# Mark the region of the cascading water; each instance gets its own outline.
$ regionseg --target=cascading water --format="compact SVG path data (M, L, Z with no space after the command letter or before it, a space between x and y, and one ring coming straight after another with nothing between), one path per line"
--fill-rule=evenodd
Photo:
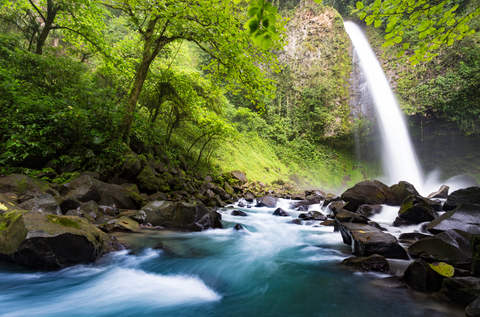
M422 172L420 168L413 149L406 126L405 122L382 68L370 46L366 38L358 26L352 22L345 22L345 28L351 39L360 62L361 69L367 81L369 91L374 103L378 117L384 145L384 154L383 161L388 184L393 184L403 180L407 181L418 187L422 187L424 182Z

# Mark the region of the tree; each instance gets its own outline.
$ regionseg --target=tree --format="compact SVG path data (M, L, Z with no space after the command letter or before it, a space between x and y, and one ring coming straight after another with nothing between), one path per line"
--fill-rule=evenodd
M128 140L136 106L151 65L161 51L165 49L172 43L178 40L186 40L194 43L211 56L211 62L205 69L218 84L225 84L227 89L236 90L240 87L248 91L247 97L253 102L263 95L271 97L274 87L271 80L266 75L269 69L278 72L277 57L269 51L270 48L279 49L283 46L283 37L272 38L268 48L253 43L251 35L242 27L244 19L244 8L239 4L229 1L203 0L158 0L154 1L138 0L130 1L111 1L105 2L109 7L122 10L129 18L132 28L140 34L143 44L142 54L131 89L125 114L122 124L122 128L124 140ZM277 24L276 32L281 35L283 31L283 22ZM279 15L274 16L279 20Z
M8 21L16 26L22 33L29 43L29 51L34 45L36 54L41 55L48 37L53 30L62 30L69 41L78 44L84 44L83 39L97 50L102 50L100 43L102 38L101 32L105 27L103 19L106 13L104 9L93 0L24 0L17 1L5 1L1 9L1 11Z
M356 6L359 11L360 18L365 20L368 25L373 23L375 27L380 27L383 23L387 21L384 47L402 43L404 49L399 52L398 57L401 57L407 49L413 49L414 53L409 59L413 65L423 61L431 60L434 56L438 55L437 51L441 46L448 45L452 45L456 40L458 41L476 32L468 26L468 22L480 15L480 7L479 3L467 6L465 14L456 13L459 6L455 0L446 0L442 1L430 0L422 0L418 1L410 0L378 0L365 7L363 2L357 2ZM411 43L403 41L407 32L418 34L418 39L416 45L411 48Z

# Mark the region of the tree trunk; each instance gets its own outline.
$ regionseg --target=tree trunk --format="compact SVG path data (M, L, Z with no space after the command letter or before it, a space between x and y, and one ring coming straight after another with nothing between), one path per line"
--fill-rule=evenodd
M45 21L44 19L44 26L38 37L36 45L36 54L41 55L42 55L44 46L47 38L52 28L57 13L60 9L60 7L55 6L55 5L52 0L48 0L47 3L47 16Z

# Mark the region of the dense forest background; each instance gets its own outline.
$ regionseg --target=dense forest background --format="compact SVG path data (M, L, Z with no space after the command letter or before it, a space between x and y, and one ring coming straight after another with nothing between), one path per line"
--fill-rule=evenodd
M374 116L352 112L355 66L352 62L352 47L343 27L343 20L353 20L363 26L385 70L409 123L422 164L427 170L442 169L446 178L465 171L480 180L480 154L476 149L480 127L480 75L479 22L477 18L467 23L478 33L439 49L439 55L431 60L412 65L408 62L409 50L401 57L396 56L402 48L397 46L383 47L385 28L366 25L357 18L354 1L325 0L321 6L313 1L279 0L271 2L280 10L269 14L276 23L278 35L268 46L251 44L244 32L238 31L238 22L248 20L247 4L225 4L212 10L213 1L205 1L205 8L189 8L178 1L164 8L137 7L133 10L120 2L107 2L103 7L92 1L7 1L0 10L0 174L18 172L61 183L83 170L97 171L103 179L115 181L122 173L132 155L139 158L143 167L155 161L191 174L216 175L235 169L246 171L249 179L270 183L292 182L304 187L319 187L333 190L382 174L376 142L378 138ZM479 1L452 0L450 5L458 4L457 14L466 14L479 6ZM159 181L156 186L161 190L171 190L167 182ZM405 39L415 44L414 34L404 34ZM212 29L213 20L221 26ZM142 90L137 90L143 75ZM169 177L166 173L155 178Z

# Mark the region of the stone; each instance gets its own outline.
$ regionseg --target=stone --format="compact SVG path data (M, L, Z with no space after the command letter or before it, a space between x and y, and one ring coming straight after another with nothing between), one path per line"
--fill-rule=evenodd
M148 200L152 201L159 200L159 201L162 200L166 200L167 198L167 197L164 193L160 192L158 192L153 194L148 197Z
M356 212L363 216L367 217L380 213L382 209L382 206L380 205L371 205L363 204L358 207Z
M315 204L320 204L323 199L323 197L321 196L315 196L311 198L305 200L297 201L296 202L291 204L291 208L293 209L304 206L309 206Z
M416 232L412 232L414 233L401 233L398 239L400 240L413 241L413 242L425 239L432 236Z
M335 218L338 222L342 222L361 223L368 224L369 220L369 219L357 213L354 213L344 209L342 209L336 214Z
M439 190L428 195L427 198L432 198L430 199L437 198L447 198L448 196L449 186L443 185L442 185Z
M301 206L297 208L294 209L297 211L308 211L308 207L306 206Z
M388 258L405 259L409 258L405 250L398 243L397 239L392 234L385 233L378 229L370 226L368 224L356 223L338 223L338 227L344 243L348 245L352 246L352 254L356 256L363 257L369 256L374 254L378 254Z
M325 226L334 226L335 220L331 219L332 220L326 220L320 223L320 225Z
M298 219L294 219L289 222L291 224L301 225L302 224L302 220Z
M277 208L273 213L272 215L276 216L287 217L291 215L286 212L286 211L281 208Z
M374 254L368 257L351 257L346 259L341 262L347 266L351 266L357 270L365 272L373 271L376 272L381 272L386 274L390 274L390 267L388 262L386 258L380 255Z
M140 231L140 227L139 223L130 218L123 216L121 216L121 217L107 221L108 222L104 224L99 228L108 233L120 231L121 232L138 232Z
M137 209L137 205L135 203L130 197L131 191L119 185L109 184L95 180L96 187L97 187L99 192L100 198L97 202L101 205L106 206L110 206L122 209Z
M480 187L476 186L474 187L469 187L464 189L460 189L451 193L448 197L446 201L443 206L443 210L450 211L454 209L463 204L476 205L480 205Z
M18 203L15 200L11 199L6 195L4 195L0 193L0 214L10 211L21 209L21 208L18 207Z
M62 212L57 202L53 196L49 194L43 194L34 198L19 205L19 208L33 211L49 213L55 215L62 215Z
M437 291L441 288L444 277L435 272L425 260L421 259L417 259L408 266L403 275L402 280L405 284L414 289L425 292L428 291Z
M120 173L119 177L123 179L130 180L135 180L136 176L140 173L141 169L141 161L140 159L135 152L134 152L130 150L125 154L125 161L122 172Z
M140 210L146 213L145 222L150 223L154 226L162 226L166 228L180 229L196 231L212 228L222 228L221 219L221 215L215 211L209 210L204 204L194 204L183 202L161 201L153 201L145 206Z
M401 181L397 184L393 185L390 187L395 194L396 195L396 199L394 203L394 205L401 205L402 203L407 197L412 195L416 197L420 195L413 185L410 183L405 181Z
M244 230L244 228L241 224L237 223L234 227L233 229L237 231Z
M240 210L233 210L231 213L231 215L235 216L239 216L244 217L248 216L248 214Z
M477 299L468 305L465 310L466 314L467 317L480 317L480 295Z
M264 207L275 208L277 204L277 198L270 196L263 196L265 197L258 198L256 207Z
M376 205L388 203L389 204L394 204L398 200L395 192L386 185L379 181L375 180L373 181L365 181L358 183L351 188L347 189L341 196L342 200L348 203L344 208L349 211L355 212L359 206L363 204Z
M410 195L404 199L398 213L400 218L417 224L424 222L431 221L438 217L438 215L434 209L421 197L417 197Z
M60 216L39 212L12 212L8 214L0 215L0 260L17 264L31 269L54 270L77 264L93 262L106 253L123 249L124 247L84 219L77 217Z
M318 211L309 211L311 212L301 214L297 217L303 220L312 220L323 221L327 220L327 217L320 212Z
M334 194L330 193L328 193L325 197L325 199L323 203L323 206L328 206L331 202L336 201L338 201L342 199L338 196Z
M472 205L464 204L466 205L461 205L455 209L447 212L435 219L427 225L427 230L434 234L453 229L458 229L466 232L472 234L480 234L480 205Z
M465 307L477 299L480 294L480 279L475 277L453 277L444 279L442 285L440 292L438 294L439 297L444 300Z
M137 183L140 190L145 193L150 194L154 193L158 191L161 185L161 180L157 177L155 172L153 168L148 165L144 167L143 167L140 172L136 177ZM172 177L169 181L173 179Z
M420 257L427 261L431 262L435 261L440 262L445 262L455 267L469 269L472 262L472 255L470 243L465 234L458 230L449 230L436 235L420 240L412 244L408 249L408 253L416 257Z
M54 197L56 201L60 207L62 214L66 214L67 211L78 208L81 204L82 203L78 200L72 197L65 197L57 196L55 197Z
M80 205L78 209L89 216L94 219L100 218L102 215L99 210L98 205L95 201L88 201L90 202L83 203Z
M247 182L248 180L245 173L241 171L237 170L235 170L228 173L227 173L229 177L238 180L241 185Z
M53 196L59 196L58 191L51 188L47 182L31 178L25 175L16 174L12 174L5 177L0 177L0 193L6 193L11 192L15 193L19 197L25 195L31 195L34 197L44 194L49 194Z
M292 200L296 200L301 201L305 200L305 195L300 193L296 193L292 195L291 198Z
M335 216L336 216L337 213L344 208L347 203L343 201L334 201L328 206L328 210L331 212L328 214Z
M396 218L392 224L395 227L406 226L410 226L415 225L415 223L411 221L400 218L401 217L396 217Z
M227 200L232 198L223 188L219 187L215 187L214 189L213 187L213 192L217 194L223 200Z

